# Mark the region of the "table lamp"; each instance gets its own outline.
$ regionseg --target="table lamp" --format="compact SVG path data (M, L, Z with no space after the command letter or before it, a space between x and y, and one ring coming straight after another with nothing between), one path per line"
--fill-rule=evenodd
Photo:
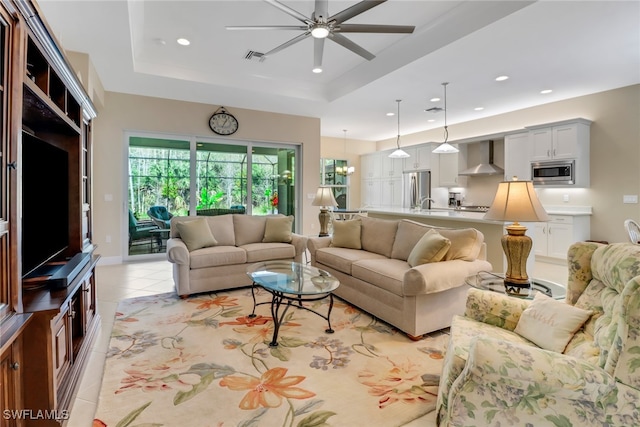
M318 188L315 198L312 203L313 206L321 206L319 215L320 229L319 237L328 236L328 226L330 218L328 211L327 206L332 206L334 207L338 205L333 195L332 188L328 187L322 187L322 186Z
M520 289L531 287L526 270L526 262L532 246L532 239L525 235L527 228L519 224L519 221L528 222L540 222L550 220L538 198L531 181L519 181L515 177L513 181L504 181L499 184L494 200L490 208L484 216L484 219L502 221L514 221L511 225L506 226L507 234L502 237L501 241L507 260L507 269L504 280L507 292L518 293Z

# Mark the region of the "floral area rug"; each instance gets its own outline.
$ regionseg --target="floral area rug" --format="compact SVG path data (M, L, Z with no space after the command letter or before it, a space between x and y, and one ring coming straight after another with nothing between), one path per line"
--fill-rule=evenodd
M122 300L118 306L105 366L103 383L93 426L126 427L176 426L219 427L293 426L302 427L325 426L401 426L434 410L444 350L449 336L438 332L419 341L412 341L403 333L336 298L331 316L333 334L326 334L327 321L305 309L288 308L280 330L277 347L270 347L274 324L270 310L270 294L256 290L257 308L255 318L248 317L254 307L250 289L244 289L193 296L184 300L172 293ZM326 315L329 305L329 298L318 302L306 303L308 307Z

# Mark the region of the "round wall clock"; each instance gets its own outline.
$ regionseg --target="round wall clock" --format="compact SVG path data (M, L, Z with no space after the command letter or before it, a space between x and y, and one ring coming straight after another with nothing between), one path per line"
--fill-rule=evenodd
M238 130L238 121L235 117L222 107L220 107L211 117L209 121L209 125L213 132L220 135L230 135L234 133Z

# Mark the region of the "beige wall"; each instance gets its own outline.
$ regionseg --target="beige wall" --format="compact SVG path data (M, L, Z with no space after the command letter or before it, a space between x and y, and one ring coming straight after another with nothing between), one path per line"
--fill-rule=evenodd
M93 133L93 242L98 245L98 251L107 262L117 262L125 255L127 234L124 214L127 205L126 192L126 142L124 136L125 131L141 131L177 135L215 137L208 126L208 119L219 106L139 96L110 92L105 92L104 104L94 122ZM319 181L320 133L320 119L280 114L224 106L240 121L239 130L231 137L219 139L268 142L282 142L300 144L303 159L302 174L301 232L305 234L318 233L318 207L312 206L307 194L315 194ZM107 243L107 236L111 236L111 242ZM109 194L113 200L105 200Z
M594 209L591 221L591 239L612 241L627 241L627 236L622 223L628 217L640 222L640 204L622 204L623 195L640 195L640 84L516 111L482 119L448 126L451 141L514 130L522 129L527 126L581 117L592 121L591 130L591 183L589 189L540 189L539 195L544 205L590 206ZM431 141L442 141L443 133L442 128L402 136L402 146L408 146ZM394 148L395 138L377 142L377 150ZM571 197L569 203L564 203L562 197L565 193Z

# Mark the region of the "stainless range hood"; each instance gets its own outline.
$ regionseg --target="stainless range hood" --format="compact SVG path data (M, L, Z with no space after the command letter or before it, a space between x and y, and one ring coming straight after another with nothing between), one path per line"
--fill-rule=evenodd
M494 143L492 139L488 141L484 141L480 143L481 163L478 164L459 173L458 175L465 176L482 176L504 174L504 170L498 166L493 164L493 145Z

